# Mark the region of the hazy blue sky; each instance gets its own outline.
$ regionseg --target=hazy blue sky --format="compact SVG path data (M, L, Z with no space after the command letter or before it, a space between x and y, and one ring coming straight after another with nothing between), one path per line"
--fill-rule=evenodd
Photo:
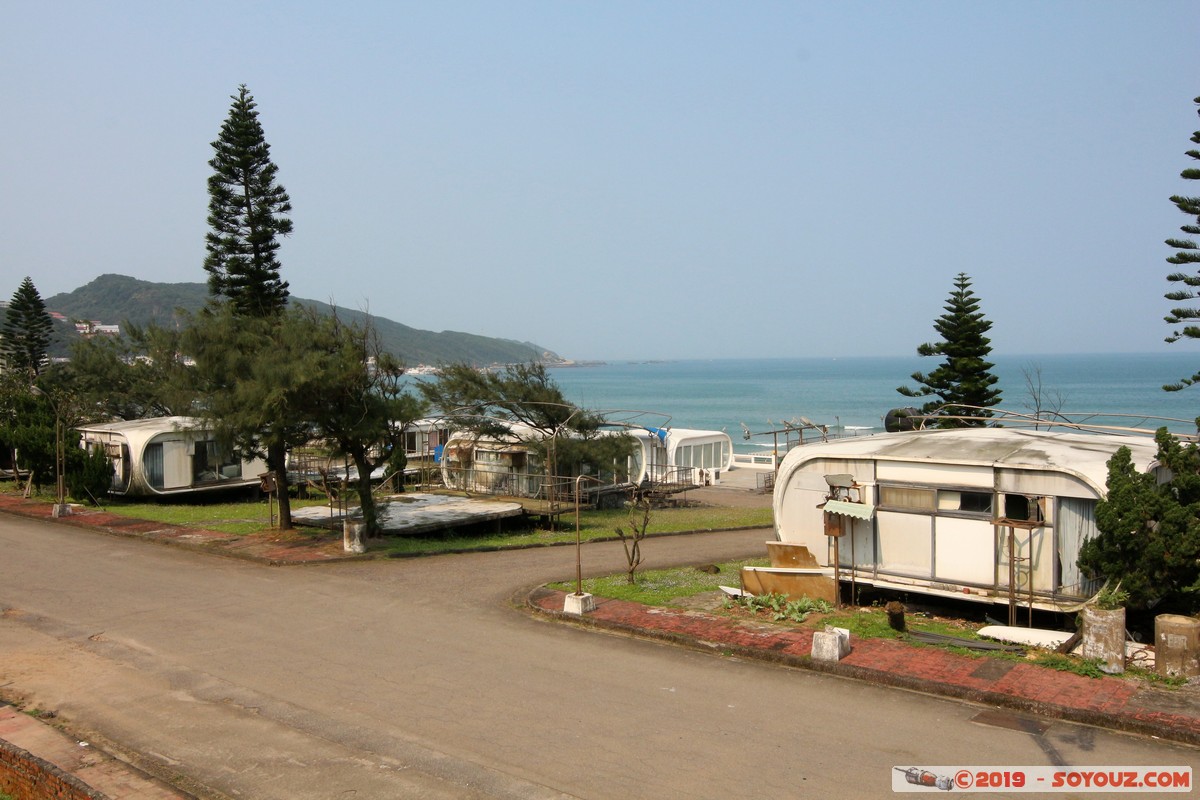
M111 272L165 282L201 282L210 150L238 84L248 84L293 206L295 230L280 252L294 296L334 301L430 330L448 329L532 341L576 359L912 354L931 330L959 270L972 276L999 353L1164 351L1167 238L1187 221L1167 197L1200 191L1178 177L1199 122L1192 99L1200 94L1200 6L1185 2L448 2L73 2L6 0L0 34L3 117L0 141L0 296L7 297L28 273L46 298Z

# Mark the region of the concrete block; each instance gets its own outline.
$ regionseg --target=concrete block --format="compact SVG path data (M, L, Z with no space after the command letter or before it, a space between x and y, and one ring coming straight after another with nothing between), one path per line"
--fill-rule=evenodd
M1160 675L1190 678L1200 675L1200 619L1178 615L1164 615L1155 616L1155 668Z
M1082 628L1082 656L1086 659L1097 659L1101 661L1100 670L1108 674L1119 674L1124 672L1126 659L1126 641L1125 608L1107 610L1086 606L1081 610Z
M366 544L363 536L364 524L351 522L348 518L343 521L344 551L359 554L366 552Z
M850 653L850 638L848 629L827 626L825 630L814 633L811 657L815 660L837 662Z
M586 593L577 594L571 593L566 596L564 604L564 612L577 615L581 615L595 610L595 603L593 595Z

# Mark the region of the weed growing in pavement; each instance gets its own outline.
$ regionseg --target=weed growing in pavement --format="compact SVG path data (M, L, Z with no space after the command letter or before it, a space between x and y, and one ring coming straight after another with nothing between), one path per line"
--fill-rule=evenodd
M1058 653L1047 652L1040 653L1033 659L1033 663L1056 670L1068 672L1091 678L1111 677L1100 669L1101 659L1081 659Z
M1168 676L1162 675L1152 670L1148 670L1141 667L1131 666L1127 666L1125 674L1134 678L1138 678L1167 689L1178 689L1188 685L1188 678L1181 676Z

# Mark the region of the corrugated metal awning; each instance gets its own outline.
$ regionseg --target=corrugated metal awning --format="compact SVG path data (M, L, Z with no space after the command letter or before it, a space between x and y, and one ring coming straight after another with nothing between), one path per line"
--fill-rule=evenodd
M865 520L869 520L873 518L875 507L864 503L860 503L838 500L829 500L824 505L823 510L828 513L839 514Z

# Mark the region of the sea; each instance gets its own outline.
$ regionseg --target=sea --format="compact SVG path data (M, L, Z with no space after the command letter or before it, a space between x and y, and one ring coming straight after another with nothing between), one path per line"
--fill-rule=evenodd
M890 409L922 405L922 400L904 397L896 389L900 386L916 387L911 374L935 370L940 359L917 357L855 357L638 361L617 361L553 368L550 373L568 400L588 410L612 412L646 426L728 431L739 453L771 446L773 437L767 433L787 422L808 420L844 434L865 434L882 430L884 417ZM1072 418L1089 418L1098 423L1153 428L1163 425L1182 433L1197 431L1193 420L1200 415L1200 384L1177 392L1164 392L1162 386L1200 371L1200 353L1180 351L1148 354L1071 354L992 357L1002 394L998 409L1029 414L1037 407L1034 388L1040 386L1041 408L1054 409Z

